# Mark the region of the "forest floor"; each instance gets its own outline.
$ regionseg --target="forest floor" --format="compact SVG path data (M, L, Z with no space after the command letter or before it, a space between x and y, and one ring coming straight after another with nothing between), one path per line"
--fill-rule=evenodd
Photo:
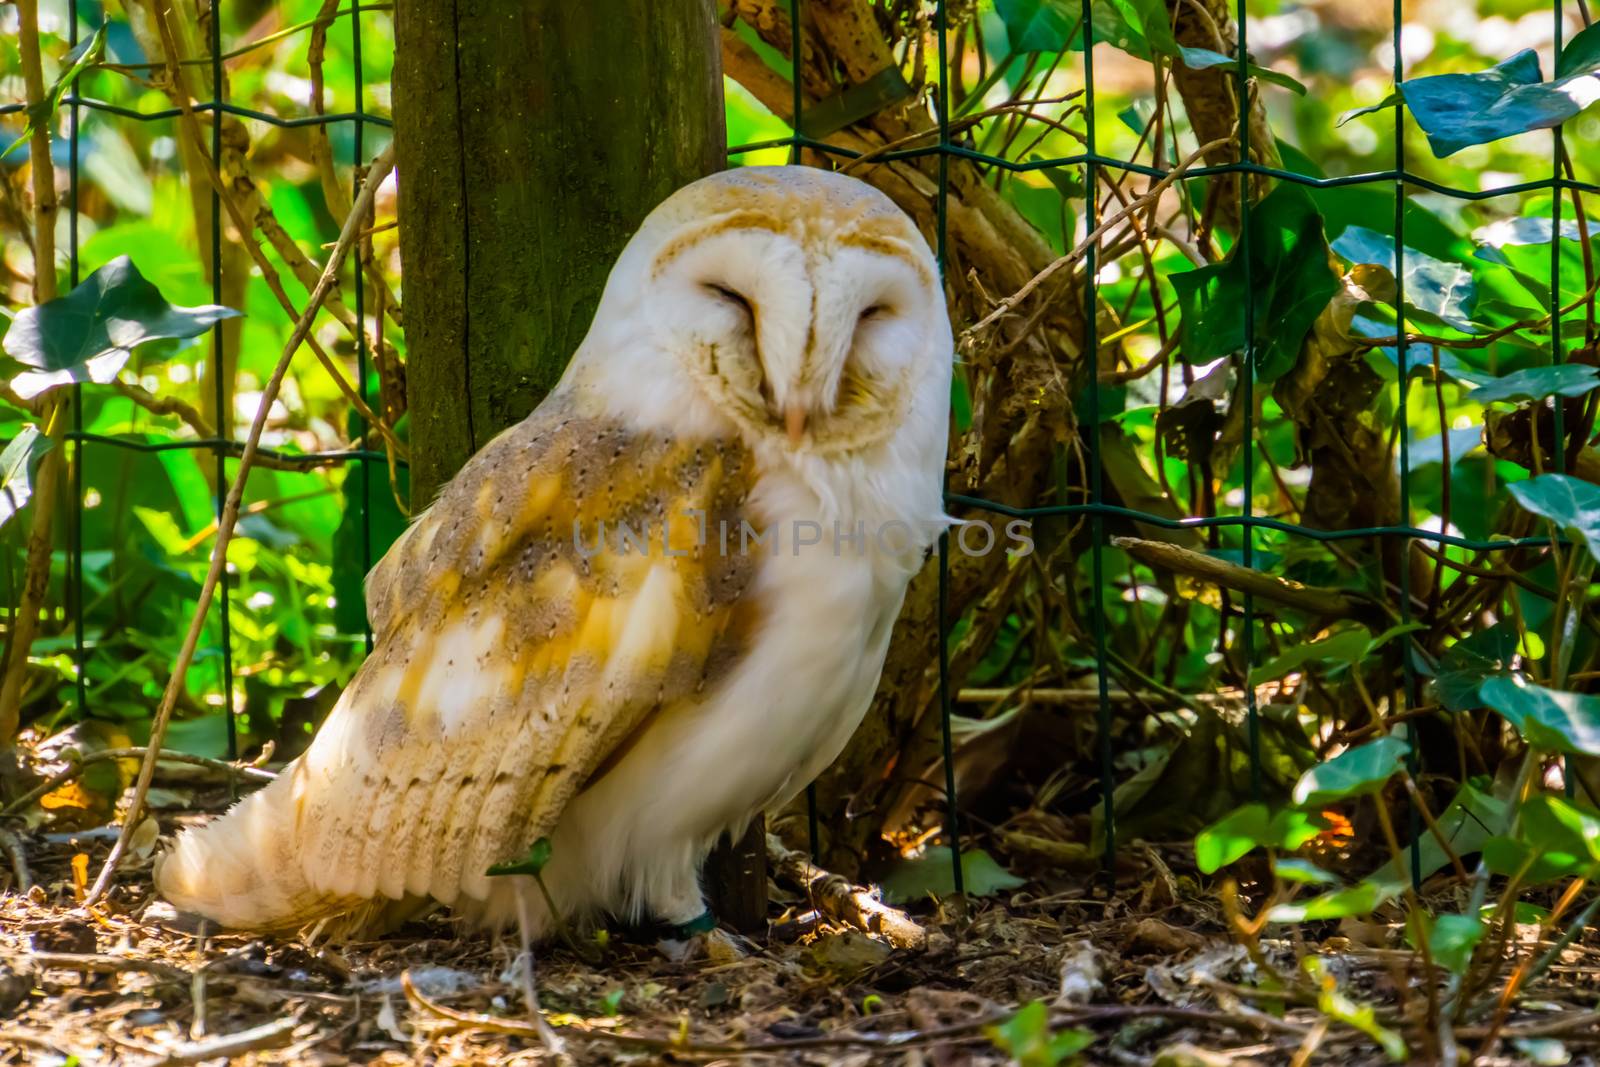
M1263 968L1228 935L1216 897L1193 894L1192 851L1146 847L1108 900L1093 883L1034 884L970 904L965 917L931 903L910 913L930 931L925 951L897 950L842 924L806 922L807 900L775 903L769 931L748 941L743 958L670 960L656 946L612 938L596 965L557 945L537 952L537 993L566 1053L546 1050L524 1011L515 939L459 934L445 918L414 923L379 941L327 945L222 934L204 939L161 923L147 858L129 864L107 902L91 911L73 903L109 848L101 832L20 836L36 885L31 892L0 895L0 1064L445 1064L714 1062L943 1065L1016 1061L1030 1067L1070 1062L1078 1045L1086 1062L1192 1067L1223 1064L1388 1063L1373 1034L1401 1031L1426 1063L1428 999L1397 926L1313 924L1298 929L1322 941L1260 941L1261 961L1292 976L1297 955L1320 954L1339 990L1318 1001L1313 983L1275 994ZM1479 1063L1593 1063L1600 1050L1600 931L1590 931L1531 997L1522 1001ZM1481 1024L1456 1027L1464 1064L1488 1035ZM1441 882L1441 900L1457 891Z

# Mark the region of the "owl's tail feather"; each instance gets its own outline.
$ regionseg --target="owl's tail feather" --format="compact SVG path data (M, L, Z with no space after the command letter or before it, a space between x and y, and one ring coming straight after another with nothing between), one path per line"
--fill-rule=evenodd
M225 815L199 828L184 830L170 849L156 859L154 875L158 892L181 911L196 914L229 929L285 931L364 909L365 900L333 895L312 889L295 848L293 776L289 768L267 787L247 797Z

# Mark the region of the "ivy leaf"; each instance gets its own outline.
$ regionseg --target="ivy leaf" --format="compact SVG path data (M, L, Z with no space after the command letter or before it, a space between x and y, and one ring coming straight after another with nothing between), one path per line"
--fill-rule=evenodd
M1258 846L1289 850L1298 849L1322 830L1313 816L1305 812L1286 810L1272 816L1265 804L1251 803L1237 809L1202 831L1195 839L1197 865L1201 871L1208 874L1237 861Z
M1481 405L1496 401L1518 402L1542 400L1553 395L1568 397L1582 396L1600 386L1600 368L1588 365L1568 363L1548 366L1527 368L1499 378L1473 389L1466 398Z
M1010 49L1017 53L1042 52L1058 52L1066 48L1072 36L1076 21L1064 0L995 0L995 9L1005 25Z
M1529 744L1535 747L1575 755L1600 756L1600 697L1545 688L1528 682L1519 676L1503 676L1490 679L1482 684L1478 693L1484 705L1494 710L1514 725Z
M1048 1007L1043 1000L1036 1000L1019 1009L1016 1013L1003 1022L985 1027L984 1032L997 1047L1009 1055L1011 1061L1024 1067L1053 1067L1091 1045L1095 1038L1091 1032L1080 1029L1052 1030Z
M43 126L48 126L58 110L62 98L73 81L90 66L98 63L104 52L107 24L103 21L93 35L73 48L65 58L64 67L42 101L26 109L27 122L21 134L0 153L0 161L30 138L35 130Z
M1382 904L1402 893L1405 882L1376 878L1369 878L1355 885L1325 893L1308 900L1276 905L1268 913L1269 921L1277 923L1294 923L1337 919L1370 914Z
M1409 449L1410 469L1414 472L1420 468L1432 464L1443 464L1445 457L1445 442L1449 444L1449 461L1452 468L1464 458L1482 445L1482 426L1472 425L1412 442ZM1398 456L1396 462L1398 471Z
M24 426L0 454L0 526L4 524L27 504L32 494L30 467L35 459L51 448L52 440L30 424Z
M239 312L222 306L178 307L165 300L156 287L141 275L128 256L120 256L98 269L67 295L19 312L4 337L4 352L32 370L14 376L12 386L26 400L49 388L74 381L106 382L112 380L129 358L133 348L150 340L197 337L221 319L239 317Z
M1600 97L1600 77L1596 77L1597 57L1591 28L1569 43L1557 65L1557 79L1543 83L1537 53L1528 48L1486 71L1437 75L1408 81L1400 87L1401 94L1437 157L1444 158L1468 146L1485 143L1532 130L1559 126Z
M1375 1009L1369 1004L1359 1002L1340 991L1334 977L1325 967L1319 957L1307 957L1302 967L1318 986L1317 1006L1324 1015L1357 1029L1378 1043L1393 1062L1404 1062L1408 1056L1407 1046L1400 1035L1380 1024Z
M1475 284L1470 270L1465 265L1438 259L1410 247L1404 249L1404 285L1407 307L1462 332L1474 332L1471 318L1476 296ZM1385 268L1392 277L1397 265L1393 238L1360 225L1349 225L1332 243L1333 250L1353 265L1368 264Z
M552 853L552 845L549 837L540 837L532 845L526 855L519 859L491 866L486 873L490 876L515 875L539 875L550 860Z
M1351 628L1323 639L1291 647L1285 652L1251 670L1248 684L1255 686L1284 676L1309 663L1330 662L1347 664L1357 662L1367 654L1372 643L1366 631L1359 628Z
M1528 799L1522 807L1520 829L1522 838L1531 846L1540 851L1562 853L1590 863L1600 862L1600 813L1553 795L1537 794Z
M1558 80L1600 69L1600 25L1588 27L1574 36L1564 47L1557 61L1555 73Z
M883 880L882 887L885 899L897 903L920 900L929 896L944 897L954 893L954 882L950 852L946 846L928 848L922 856L899 863ZM1004 869L983 849L970 849L961 854L963 889L969 897L986 897L1025 884L1025 880L1017 877Z
M1518 642L1516 633L1502 623L1457 641L1441 657L1438 672L1433 681L1434 694L1446 708L1453 711L1469 711L1481 706L1479 691L1482 684L1490 678L1509 672Z
M1471 961L1473 951L1485 932L1482 920L1475 916L1459 914L1444 914L1432 920L1427 931L1427 941L1432 960L1453 974L1463 975Z
M1248 242L1241 236L1224 262L1169 276L1180 305L1183 359L1196 364L1230 356L1246 347L1242 309L1248 300L1254 305L1255 347L1258 381L1272 382L1295 365L1304 335L1341 286L1329 267L1321 216L1307 193L1300 186L1284 181L1258 203L1250 213ZM1247 243L1250 251L1249 285L1243 248Z
M1298 781L1293 792L1294 804L1303 807L1320 807L1336 801L1377 792L1399 768L1402 760L1410 751L1410 745L1399 737L1387 736L1349 750L1307 771Z
M1171 31L1169 11L1164 0L1095 0L1092 11L1094 39L1097 43L1108 43L1137 58L1150 62L1155 54L1175 59L1191 70L1202 70L1223 65L1236 66L1236 58L1208 48L1193 48L1180 45ZM1306 87L1292 76L1257 65L1247 59L1246 68L1250 76L1290 89L1300 95L1308 93ZM1071 46L1080 52L1084 46L1083 35L1079 32ZM997 0L998 11L1002 0Z
M1570 476L1558 474L1545 474L1510 485L1510 491L1520 505L1530 513L1546 519L1560 530L1576 535L1584 541L1592 555L1600 557L1600 487Z
M1224 65L1236 67L1237 59L1210 49L1179 46L1178 51L1184 65L1193 71ZM1255 78L1286 88L1302 96L1308 94L1306 86L1290 75L1247 62L1246 67L1248 73Z
M1278 859L1274 864L1273 869L1276 876L1285 881L1307 884L1334 885L1339 883L1338 877L1307 860L1296 858Z
M1483 843L1482 858L1488 870L1495 874L1511 877L1519 876L1524 884L1536 885L1583 874L1585 866L1579 856L1566 852L1536 848L1522 841L1504 836L1494 836Z

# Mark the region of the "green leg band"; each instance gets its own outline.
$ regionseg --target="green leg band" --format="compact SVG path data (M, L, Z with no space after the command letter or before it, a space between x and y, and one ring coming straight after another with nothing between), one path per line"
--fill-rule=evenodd
M712 912L708 909L695 918L688 922L671 927L672 938L676 940L687 940L698 934L706 933L716 928L717 922Z

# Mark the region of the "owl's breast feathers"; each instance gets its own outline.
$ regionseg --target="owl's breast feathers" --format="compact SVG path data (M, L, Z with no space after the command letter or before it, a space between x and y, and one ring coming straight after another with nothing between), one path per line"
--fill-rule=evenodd
M205 828L185 833L158 866L159 888L173 903L229 926L283 928L365 907L378 897L487 898L487 867L516 855L552 829L567 800L613 761L654 713L704 692L735 668L759 621L760 607L748 593L757 559L720 548L714 531L754 520L745 504L755 478L754 463L737 442L643 436L552 399L526 420L498 437L474 457L370 574L366 597L376 645L311 746L276 782Z

